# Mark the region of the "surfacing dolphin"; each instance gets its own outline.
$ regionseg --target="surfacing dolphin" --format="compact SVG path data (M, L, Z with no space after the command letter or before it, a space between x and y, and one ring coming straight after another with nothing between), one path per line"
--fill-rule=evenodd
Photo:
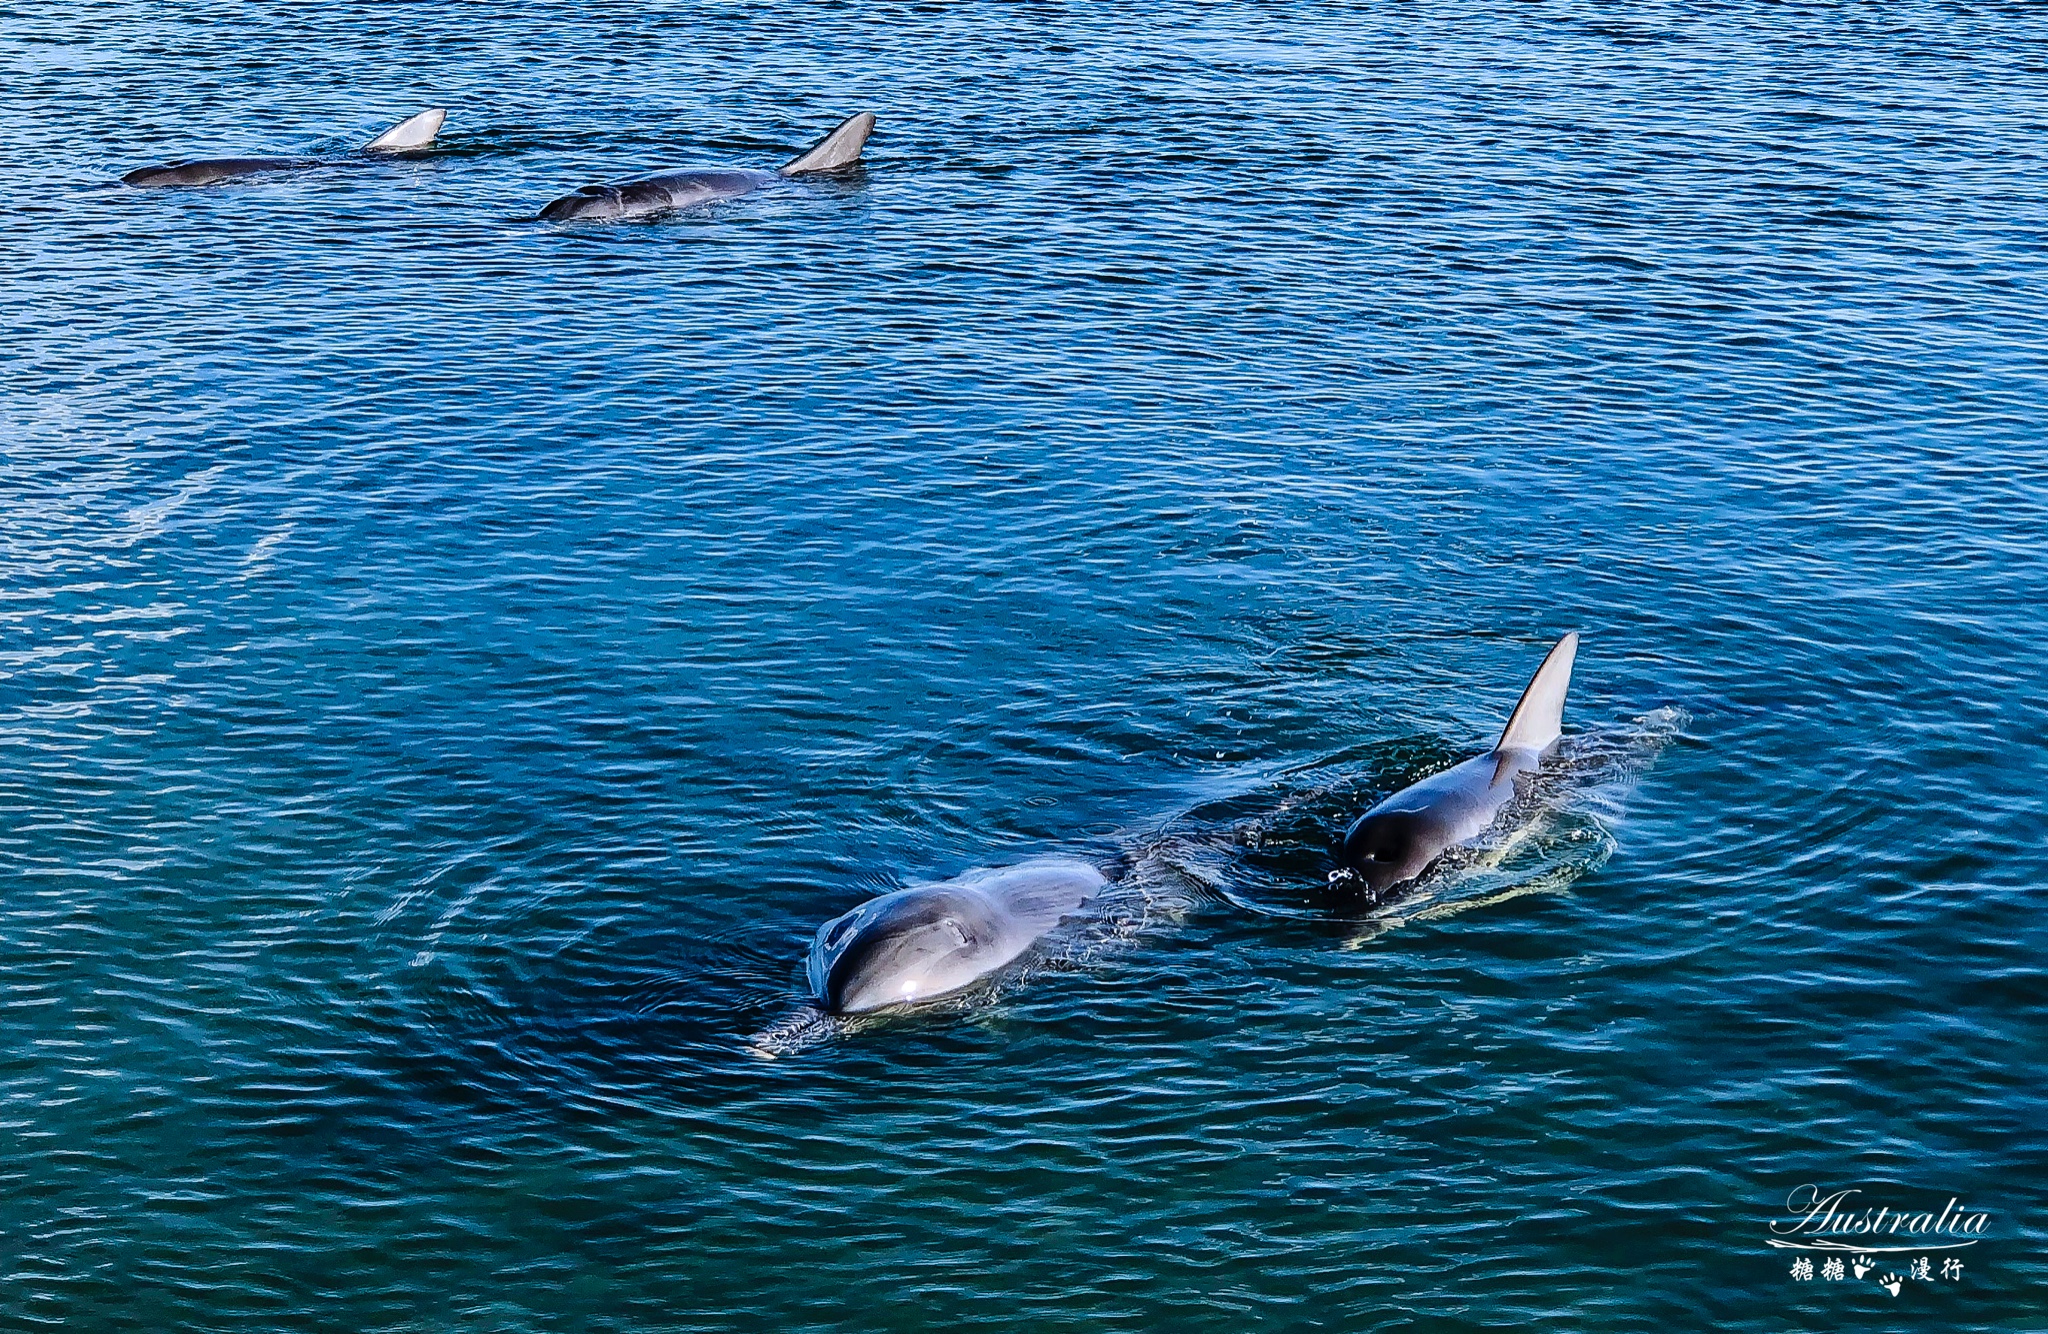
M124 184L141 187L199 186L256 174L344 164L368 155L392 154L426 147L436 137L447 115L445 108L432 108L411 116L364 145L353 157L295 158L268 157L195 159L142 168L129 172L121 178Z
M603 220L637 217L748 194L781 178L829 172L846 167L857 160L876 122L873 113L863 112L850 117L800 155L773 172L739 169L688 169L657 173L609 183L585 186L544 206L537 217L546 221Z
M1066 919L1078 914L1107 884L1103 872L1088 862L1065 858L1043 858L1008 867L976 869L949 881L911 887L872 899L820 927L808 957L807 972L814 1001L829 1014L846 1015L925 1001L957 992L1014 961Z
M405 119L357 149L355 158L191 158L185 162L167 162L162 166L140 166L122 178L120 183L154 187L160 184L204 184L267 172L300 172L312 166L335 166L377 154L399 154L427 146L440 131L440 124L450 116L444 107L433 107Z
M1333 891L1359 894L1377 902L1394 889L1420 878L1447 850L1485 833L1516 794L1516 777L1534 772L1554 751L1561 736L1561 720L1578 641L1576 632L1564 636L1550 651L1523 694L1493 750L1421 780L1387 798L1360 816L1345 833L1330 880Z

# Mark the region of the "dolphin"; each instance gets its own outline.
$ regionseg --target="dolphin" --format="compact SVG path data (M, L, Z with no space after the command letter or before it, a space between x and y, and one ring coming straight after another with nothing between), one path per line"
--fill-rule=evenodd
M121 177L123 184L140 187L199 186L261 173L302 169L326 165L337 165L350 159L331 158L232 158L194 159L136 169ZM445 108L435 108L416 113L356 150L361 154L390 154L423 148L432 142L447 117Z
M544 205L537 218L547 221L602 220L636 217L749 194L781 178L835 171L856 161L876 122L873 113L864 112L852 115L794 159L773 172L728 168L688 169L656 173L604 184L588 185Z
M1085 861L1045 857L1007 867L977 869L947 881L910 887L872 899L820 927L808 956L807 973L814 1000L829 1014L845 1015L925 1001L959 991L1016 959L1065 919L1075 915L1100 893L1107 881L1101 869Z
M1391 890L1421 877L1444 852L1485 832L1516 794L1516 777L1534 772L1554 751L1561 736L1561 718L1577 648L1578 634L1570 632L1557 642L1530 681L1493 750L1414 783L1373 806L1348 827L1337 853L1338 868L1329 877L1333 889L1362 893L1377 902Z

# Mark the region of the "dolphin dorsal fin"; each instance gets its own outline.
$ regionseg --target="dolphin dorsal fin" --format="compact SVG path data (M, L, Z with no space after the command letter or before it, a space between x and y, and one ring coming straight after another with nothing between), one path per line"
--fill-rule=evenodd
M364 151L390 151L420 148L432 142L445 120L447 113L445 108L432 108L411 116L364 145Z
M875 124L875 115L863 111L848 118L795 159L779 168L779 174L786 176L835 170L857 160Z
M1561 721L1579 637L1575 632L1564 635L1551 650L1529 683L1508 722L1495 749L1545 751L1561 736Z

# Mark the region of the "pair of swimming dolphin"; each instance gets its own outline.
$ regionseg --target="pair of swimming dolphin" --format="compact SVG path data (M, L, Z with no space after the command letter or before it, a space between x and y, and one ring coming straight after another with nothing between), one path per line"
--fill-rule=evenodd
M911 887L874 898L819 928L806 966L813 999L830 1014L846 1015L928 1000L962 990L1022 956L1064 920L1082 912L1108 882L1098 866L1064 857L972 872L947 882ZM1359 816L1343 835L1329 883L1336 892L1375 903L1424 875L1445 853L1490 829L1517 793L1517 779L1533 773L1556 751L1579 637L1573 632L1556 643L1530 681L1493 749L1397 791Z
M801 154L773 172L741 169L689 169L656 173L605 184L585 186L544 206L537 217L547 221L602 220L636 217L749 194L778 179L840 171L857 160L876 122L873 113L862 112L846 119ZM427 148L446 120L446 109L434 108L413 115L347 156L321 158L260 157L195 159L137 169L121 177L124 184L141 187L198 186L257 174L366 161Z

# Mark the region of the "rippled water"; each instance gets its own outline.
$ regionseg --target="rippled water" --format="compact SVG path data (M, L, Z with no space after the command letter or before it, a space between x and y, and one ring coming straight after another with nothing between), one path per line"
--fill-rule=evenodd
M55 6L0 17L10 206L0 213L0 448L0 1110L7 1321L81 1329L1316 1328L2032 1328L2044 1276L2044 615L2048 33L2031 10L1646 7L1628 18L1440 6L605 8ZM1371 927L1305 911L1329 834L1376 796L1486 745L1551 638L1585 632L1568 725L1610 739L1684 717L1676 738L1565 804L1582 842L1495 864L1463 910ZM746 1041L801 1002L801 954L817 924L885 888L1048 852L1154 862L1148 892L1076 949L983 998L758 1061ZM1990 1212L1959 1281L1797 1281L1766 1239L1802 1183ZM863 175L644 225L557 227L526 220L573 186L668 165L771 166L857 108L881 116ZM131 166L196 154L338 152L429 104L453 109L435 154L174 193L109 188Z

